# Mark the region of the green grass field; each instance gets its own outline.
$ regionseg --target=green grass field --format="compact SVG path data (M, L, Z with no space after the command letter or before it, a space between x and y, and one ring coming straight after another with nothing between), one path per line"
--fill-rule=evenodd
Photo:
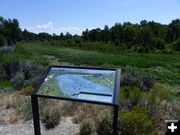
M52 64L51 62L55 60L56 58L57 64L59 64L65 62L71 63L77 65L84 65L94 66L119 68L123 69L127 66L131 66L136 67L141 71L150 73L155 77L157 81L162 83L165 84L176 85L180 84L180 55L178 54L174 54L152 53L147 53L121 52L122 51L116 52L103 52L91 50L85 50L78 48L69 47L61 46L53 46L47 42L40 41L38 42L18 43L16 48L14 52L10 54L6 55L0 56L0 61L7 62L5 61L10 61L16 59L27 60L27 59L35 61L42 64ZM55 59L52 58L50 61L45 58L46 55L51 56L53 56Z

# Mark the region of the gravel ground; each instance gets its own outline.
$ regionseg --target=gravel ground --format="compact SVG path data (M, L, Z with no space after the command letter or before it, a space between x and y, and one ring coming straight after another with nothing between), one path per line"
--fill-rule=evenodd
M55 129L50 130L46 129L44 125L41 122L41 134L44 135L77 135L79 133L80 125L78 124L74 124L72 121L72 117L63 117L59 125L54 128ZM13 124L4 125L0 125L0 135L32 135L34 134L33 123L32 121L28 121L24 122L20 122Z

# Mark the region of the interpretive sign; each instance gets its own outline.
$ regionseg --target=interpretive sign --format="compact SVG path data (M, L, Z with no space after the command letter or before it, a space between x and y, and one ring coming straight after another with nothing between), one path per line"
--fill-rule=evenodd
M37 97L52 98L56 99L67 100L83 102L94 103L114 106L114 120L113 124L114 128L114 134L117 129L117 118L119 90L120 84L120 69L111 69L95 68L83 67L61 66L50 66L48 70L46 75L42 79L37 88L33 91L31 96L32 98L32 105L34 121L35 135L40 135L39 116L38 106L38 102Z

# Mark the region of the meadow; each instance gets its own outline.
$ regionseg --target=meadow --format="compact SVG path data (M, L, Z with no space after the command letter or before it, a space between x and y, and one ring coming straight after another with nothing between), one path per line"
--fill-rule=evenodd
M50 42L42 41L35 41L37 42L18 43L14 52L10 54L4 55L0 57L0 60L4 62L14 60L12 59L30 60L34 61L38 63L46 65L51 64L58 64L66 62L76 65L85 65L101 67L121 68L123 70L128 66L136 67L139 71L148 73L152 74L157 81L158 82L171 85L176 85L180 84L180 55L177 53L172 54L158 53L139 53L123 51L107 51L93 50L68 46L61 45L61 42L55 44L57 45L51 45ZM50 60L46 58L49 56L54 56Z

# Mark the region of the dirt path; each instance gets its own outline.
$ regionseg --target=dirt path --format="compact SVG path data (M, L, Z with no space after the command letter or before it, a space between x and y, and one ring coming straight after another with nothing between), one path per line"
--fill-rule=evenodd
M63 117L59 125L54 128L55 129L50 130L46 129L44 125L41 122L41 134L44 135L77 135L79 133L80 125L78 124L74 124L72 121L72 117ZM34 134L33 123L32 121L28 121L24 122L19 122L15 124L1 125L0 126L0 135L32 135Z

